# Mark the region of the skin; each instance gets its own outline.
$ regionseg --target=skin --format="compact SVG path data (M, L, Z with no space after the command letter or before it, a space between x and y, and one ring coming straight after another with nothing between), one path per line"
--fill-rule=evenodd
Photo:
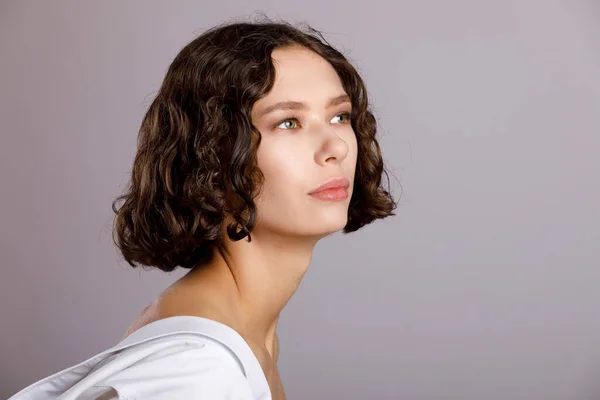
M262 139L257 152L257 163L265 178L262 190L256 199L257 209L257 221L250 244L245 240L233 242L225 235L224 247L218 249L209 263L195 268L168 288L144 310L125 335L155 320L177 315L194 315L212 319L232 327L245 339L261 364L271 388L273 399L286 399L276 366L279 345L276 333L280 313L297 289L310 264L315 245L321 239L343 228L346 224L357 158L357 146L356 137L350 123L351 103L339 97L345 93L340 80L330 64L315 53L301 46L277 48L271 55L277 69L275 85L267 95L255 103L252 110L252 122L261 131ZM341 201L322 201L307 194L333 177L344 177L349 180L348 199ZM266 112L279 102L302 102L302 109L279 108ZM339 104L331 105L331 100L337 98Z

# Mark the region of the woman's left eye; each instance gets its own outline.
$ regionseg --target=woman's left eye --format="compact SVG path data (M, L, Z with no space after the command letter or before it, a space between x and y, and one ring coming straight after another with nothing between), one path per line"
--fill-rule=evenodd
M342 121L339 122L342 123L347 123L349 122L351 117L350 113L343 113L335 116L332 120L332 121L339 117L342 117Z

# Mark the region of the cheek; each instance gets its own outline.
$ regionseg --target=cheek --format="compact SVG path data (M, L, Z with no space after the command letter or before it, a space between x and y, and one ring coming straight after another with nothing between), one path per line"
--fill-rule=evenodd
M285 146L272 144L268 143L263 148L262 144L257 153L257 163L264 176L264 184L265 194L269 196L280 196L289 193L294 193L303 189L304 180L306 179L306 173L305 158L302 157L303 152L298 149L297 146Z
M348 164L352 164L352 168L355 168L357 159L358 148L357 137L352 132L352 136L347 138L346 142L348 146L348 153L347 158Z

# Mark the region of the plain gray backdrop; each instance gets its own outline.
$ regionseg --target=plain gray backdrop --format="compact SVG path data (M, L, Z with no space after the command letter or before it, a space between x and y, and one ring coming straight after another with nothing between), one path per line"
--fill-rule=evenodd
M280 319L281 373L288 399L600 399L600 3L596 1L483 1L479 0L397 1L115 1L4 1L0 3L0 253L3 271L0 280L0 399L31 383L114 345L137 314L184 270L169 274L132 269L120 259L111 240L111 201L125 188L133 159L140 122L174 56L193 38L215 24L264 12L270 17L308 23L320 30L354 62L365 78L379 123L380 142L390 173L393 193L400 199L397 215L348 235L338 233L319 242L310 271Z

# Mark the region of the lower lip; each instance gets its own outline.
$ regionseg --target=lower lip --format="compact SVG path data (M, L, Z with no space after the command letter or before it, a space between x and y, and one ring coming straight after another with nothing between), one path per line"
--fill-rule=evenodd
M339 201L344 200L348 197L348 193L346 189L342 187L337 187L339 188L334 188L321 191L310 194L311 196L321 200L332 201Z

